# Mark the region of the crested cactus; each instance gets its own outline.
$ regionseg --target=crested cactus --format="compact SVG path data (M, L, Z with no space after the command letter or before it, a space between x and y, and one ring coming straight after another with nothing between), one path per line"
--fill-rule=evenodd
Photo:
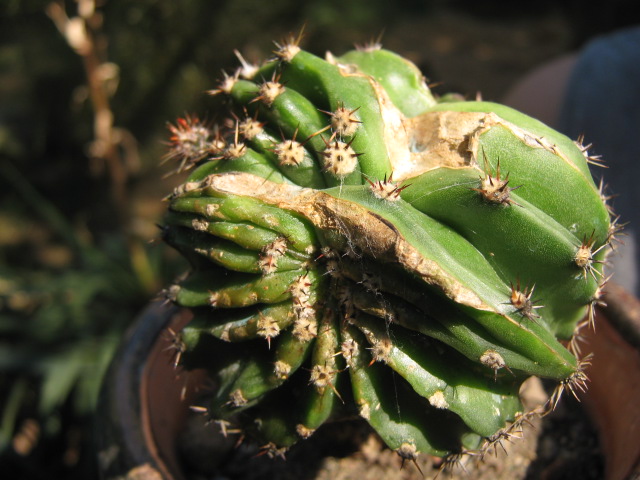
M587 149L523 114L498 104L478 101L437 102L414 64L376 45L323 59L306 52L293 41L278 46L276 57L260 66L247 65L227 77L210 93L228 96L233 105L229 122L216 127L189 116L172 126L171 153L179 171L192 170L186 180L170 194L163 232L165 240L189 259L192 268L187 277L165 291L170 300L193 311L193 320L175 339L177 366L208 369L218 386L206 409L211 417L236 423L277 453L310 435L325 422L357 413L404 459L415 460L420 453L447 456L487 448L508 436L527 418L519 398L519 385L531 375L552 379L559 385L545 409L553 408L563 390L584 389L586 357L580 358L576 331L591 320L604 283L603 260L614 230L603 194L589 175Z

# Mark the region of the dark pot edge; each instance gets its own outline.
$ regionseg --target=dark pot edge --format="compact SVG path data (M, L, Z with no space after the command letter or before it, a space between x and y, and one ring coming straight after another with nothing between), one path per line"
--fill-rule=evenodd
M102 479L125 477L134 468L144 468L162 472L164 478L170 478L168 471L158 457L156 447L149 445L150 436L145 422L146 410L142 405L144 397L140 394L147 364L146 359L163 331L167 328L180 309L165 302L154 302L149 305L127 331L104 378L99 399L95 424L98 450L98 464ZM119 419L118 423L112 420Z

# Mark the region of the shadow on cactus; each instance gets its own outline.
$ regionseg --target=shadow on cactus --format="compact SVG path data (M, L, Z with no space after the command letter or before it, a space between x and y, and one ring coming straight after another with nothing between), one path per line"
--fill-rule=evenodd
M604 282L602 267L615 228L601 192L589 174L587 149L519 112L497 104L477 101L440 102L432 96L416 66L375 44L324 60L305 51L293 40L279 46L274 59L255 67L242 60L242 68L225 78L212 93L227 96L233 103L227 124L215 127L190 116L173 125L170 154L180 172L192 168L191 176L168 197L169 210L163 227L164 240L189 258L192 268L187 277L165 291L170 300L193 311L194 319L175 339L176 364L185 369L207 368L218 386L206 407L209 416L241 426L273 455L308 437L325 422L359 414L401 458L414 461L420 453L456 458L460 453L482 453L517 432L529 416L551 411L564 390L583 390L587 380L577 341L577 331L590 322ZM556 380L558 387L548 403L526 412L518 396L521 383L531 375Z

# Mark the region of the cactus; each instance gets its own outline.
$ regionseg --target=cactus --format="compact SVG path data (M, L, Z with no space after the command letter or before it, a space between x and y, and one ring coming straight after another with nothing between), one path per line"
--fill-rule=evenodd
M502 105L480 101L437 101L415 66L400 56L374 45L323 59L305 51L293 40L278 46L275 58L257 67L246 63L211 92L232 100L231 120L217 127L190 116L173 125L170 156L178 164L177 171L191 170L187 179L168 196L168 211L163 228L164 239L189 259L192 269L186 278L166 290L168 299L193 311L193 321L175 338L176 364L186 369L207 368L218 386L206 408L210 417L235 423L276 453L309 436L325 422L359 414L401 458L414 461L420 453L447 456L486 450L518 429L528 416L519 399L519 386L531 375L553 380L558 385L550 400L538 413L553 409L562 392L585 389L587 357L580 357L577 330L590 322L604 282L603 261L615 229L602 192L591 179L587 149L535 120Z

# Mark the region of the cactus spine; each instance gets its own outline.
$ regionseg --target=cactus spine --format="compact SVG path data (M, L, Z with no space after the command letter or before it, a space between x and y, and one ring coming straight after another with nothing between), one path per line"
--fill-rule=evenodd
M565 347L599 298L603 279L602 264L613 230L603 196L590 177L585 150L539 122L507 107L487 102L436 102L415 66L394 53L373 46L322 60L291 42L280 47L275 59L226 77L212 93L229 96L235 105L233 128L211 128L191 116L172 127L172 150L180 170L193 169L189 178L168 197L169 209L163 230L165 240L191 260L189 277L166 290L171 300L194 311L194 319L178 336L179 364L186 368L207 367L219 386L207 408L210 416L239 423L278 452L311 435L324 422L357 412L405 459L414 460L419 454L454 455L491 446L526 419L517 390L530 374L558 381L557 393L547 407L551 409L564 389L583 389L586 378L575 341Z

